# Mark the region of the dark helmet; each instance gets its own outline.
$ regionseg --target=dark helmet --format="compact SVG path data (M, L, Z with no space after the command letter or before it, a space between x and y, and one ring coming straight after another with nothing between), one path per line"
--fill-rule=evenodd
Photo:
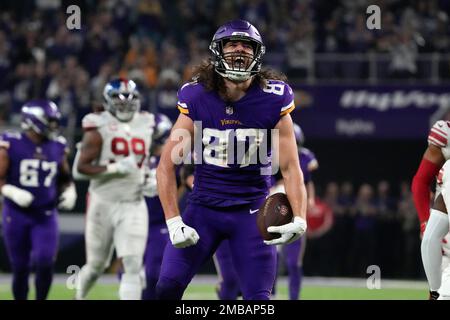
M61 116L60 112L57 105L53 102L49 100L32 100L27 102L22 106L21 111L21 127L25 130L31 129L43 137L52 138L57 136L59 132L59 128Z

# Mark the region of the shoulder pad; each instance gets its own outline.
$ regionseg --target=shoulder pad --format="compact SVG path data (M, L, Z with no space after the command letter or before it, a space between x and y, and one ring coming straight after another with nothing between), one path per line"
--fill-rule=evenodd
M267 87L262 89L265 93L272 94L276 100L276 104L279 108L280 116L283 116L291 112L295 109L293 89L286 83L280 80L273 80L269 79L267 82Z
M154 114L151 113L146 111L142 111L138 113L138 117L135 118L136 121L138 121L138 123L148 125L148 127L153 128L155 125L155 119Z
M22 137L21 133L16 131L5 131L4 133L0 135L0 148L2 148L9 149L11 144L11 140L20 140Z
M68 144L67 143L67 141L65 137L61 135L59 135L59 136L55 138L55 142L56 141L64 145Z
M0 138L11 139L22 139L22 133L20 131L6 130L0 137Z
M190 82L183 85L179 90L177 94L178 99L177 106L180 112L186 115L192 115L193 111L192 109L193 103L201 92L203 92L203 87L195 81L194 82Z
M105 121L104 116L104 112L100 112L102 113L90 113L85 116L82 120L82 128L85 130L94 129L99 128L103 126Z
M450 131L450 122L442 120L438 120L433 126L430 130L428 136L428 143L436 146L440 148L446 147L448 143L448 138Z

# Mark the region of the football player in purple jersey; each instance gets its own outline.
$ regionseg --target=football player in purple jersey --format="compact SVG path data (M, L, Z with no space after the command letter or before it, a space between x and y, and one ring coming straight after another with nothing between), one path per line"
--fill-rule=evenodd
M291 243L281 246L281 251L279 255L279 265L283 262L287 270L288 276L289 300L297 300L300 295L303 272L303 261L306 245L306 239L302 238ZM318 169L318 162L313 152L303 146L304 142L304 135L299 125L294 124L294 129L298 150L298 154L302 171L304 175L304 180L307 190L308 210L314 207L315 203L315 187L312 178L312 172ZM279 178L277 185L274 186L272 193L281 192L285 192L284 187L283 180Z
M227 241L224 241L217 250L214 256L214 261L220 280L217 289L217 293L220 300L234 300L239 296L240 289L233 263L229 246ZM303 257L305 249L305 240L302 238L290 243L279 247L280 251L279 257L280 259L279 263L284 263L287 269L289 278L289 300L298 300L301 288L301 282L303 274L302 269ZM310 173L318 168L318 162L313 152L303 146L304 142L304 135L299 125L294 123L294 131L298 149L298 154L307 190L308 206L310 208L314 206L315 190L314 184ZM282 176L278 174L273 177L274 184L270 193L285 192ZM272 293L275 294L275 284Z
M76 200L76 190L71 178L70 169L67 159L68 150L65 139L58 135L58 128L61 115L56 104L47 100L32 100L23 105L21 112L22 120L21 125L23 130L19 132L5 132L0 137L0 189L4 199L3 212L3 226L5 243L12 271L12 289L14 298L18 300L28 299L29 283L29 275L33 267L35 274L36 300L42 300L46 299L51 286L53 275L53 268L57 252L58 234L57 209L70 210L74 207Z
M276 245L296 241L306 230L306 190L298 158L292 120L289 114L295 107L293 92L282 76L273 71L261 71L261 59L265 52L262 37L254 26L243 20L234 20L220 27L215 34L210 46L214 59L197 67L195 81L184 85L178 92L178 107L181 113L164 148L157 171L158 191L163 208L172 245L166 246L156 291L158 299L181 299L186 288L202 264L211 257L223 240L228 240L237 275L244 299L269 299L276 272ZM271 175L271 149L267 145L274 146L280 161L275 161L279 166L284 179L287 195L294 213L293 221L282 226L268 228L269 232L280 233L280 238L264 241L257 228L255 211L261 206L269 192ZM181 218L177 203L176 192L175 166L195 144L201 147L194 150L195 168L194 188ZM278 135L278 140L272 140L272 128Z
M169 240L168 230L165 222L163 209L159 198L156 192L154 193L145 192L144 194L149 214L149 223L147 243L144 255L144 262L146 285L141 296L143 300L152 300L156 299L155 289L159 276L164 249ZM153 136L151 157L150 157L148 166L149 170L147 179L156 179L155 175L155 171L160 159L163 145L170 134L172 124L169 118L163 114L155 114L155 130Z

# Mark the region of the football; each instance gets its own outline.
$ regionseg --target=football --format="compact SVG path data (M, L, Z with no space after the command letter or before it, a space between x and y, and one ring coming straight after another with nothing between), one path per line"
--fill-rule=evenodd
M279 233L269 233L266 229L270 226L278 226L286 224L292 222L293 216L292 208L285 193L275 193L267 198L263 203L259 210L257 218L257 223L259 231L261 235L264 240L270 240L278 238L281 236Z

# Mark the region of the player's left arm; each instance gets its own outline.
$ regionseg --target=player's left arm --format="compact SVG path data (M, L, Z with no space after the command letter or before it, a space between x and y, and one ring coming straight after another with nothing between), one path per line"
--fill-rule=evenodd
M7 176L10 164L10 160L8 152L6 148L0 146L0 191L3 196L11 200L21 207L29 207L33 200L34 200L34 196L28 191L11 184L7 184Z
M275 129L279 130L279 164L284 183L287 196L292 208L294 215L306 219L306 204L307 196L306 189L303 178L303 174L300 165L294 133L292 119L289 113L281 118L275 128Z
M279 133L279 141L277 153L279 158L278 163L283 177L286 194L293 210L294 217L291 223L280 226L272 226L268 228L268 232L280 233L282 237L272 240L264 241L266 244L273 245L293 242L305 233L307 227L306 220L307 197L306 188L304 183L302 171L300 167L292 120L290 115L288 114L281 117L275 128Z

